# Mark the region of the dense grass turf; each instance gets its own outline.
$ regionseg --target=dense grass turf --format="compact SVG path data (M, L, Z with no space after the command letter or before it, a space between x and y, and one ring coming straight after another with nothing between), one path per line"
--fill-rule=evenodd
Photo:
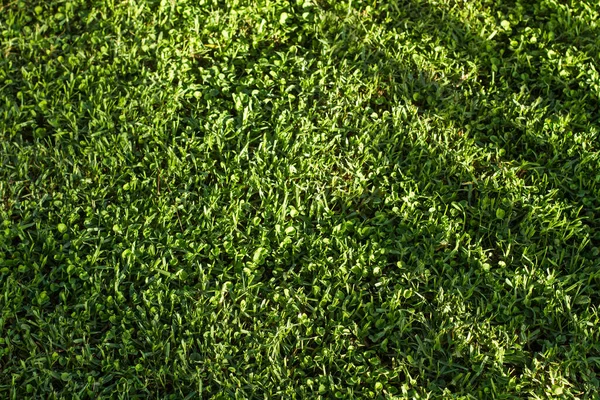
M600 8L595 0L437 0L303 0L25 1L0 1L0 392L3 398L195 397L210 398L595 398L600 387L600 145Z

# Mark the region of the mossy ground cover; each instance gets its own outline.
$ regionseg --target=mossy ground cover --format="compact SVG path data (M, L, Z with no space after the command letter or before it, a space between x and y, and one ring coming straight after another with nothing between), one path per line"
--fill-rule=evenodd
M1 1L0 11L0 393L6 398L592 398L600 391L600 141L600 7L595 0L343 0Z

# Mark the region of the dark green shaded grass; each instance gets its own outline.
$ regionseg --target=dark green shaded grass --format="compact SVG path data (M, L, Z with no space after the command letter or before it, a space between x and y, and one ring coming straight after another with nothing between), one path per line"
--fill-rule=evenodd
M0 286L0 391L8 398L166 398L594 398L600 385L599 289L600 197L599 147L600 39L597 4L590 1L382 1L346 2L225 1L105 2L2 2L0 6Z

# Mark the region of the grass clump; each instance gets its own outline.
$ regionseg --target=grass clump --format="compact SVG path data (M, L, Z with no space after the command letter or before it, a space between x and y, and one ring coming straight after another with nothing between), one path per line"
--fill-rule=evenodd
M7 398L88 398L121 397L195 398L594 398L600 386L600 312L600 154L599 150L600 42L599 9L594 1L323 0L75 1L4 1L0 5L0 391Z

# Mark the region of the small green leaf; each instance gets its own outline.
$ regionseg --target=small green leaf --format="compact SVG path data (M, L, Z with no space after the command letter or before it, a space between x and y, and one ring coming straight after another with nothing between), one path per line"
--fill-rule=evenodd
M289 16L286 12L283 12L280 16L280 21L279 19L280 24L285 24Z
M575 301L575 304L583 305L584 304L589 304L591 301L590 297L586 296L578 296Z
M264 263L264 259L267 253L267 250L263 247L259 247L255 252L253 256L253 262L260 265L263 261Z
M554 395L559 396L563 394L563 388L559 386L554 386L552 390Z

